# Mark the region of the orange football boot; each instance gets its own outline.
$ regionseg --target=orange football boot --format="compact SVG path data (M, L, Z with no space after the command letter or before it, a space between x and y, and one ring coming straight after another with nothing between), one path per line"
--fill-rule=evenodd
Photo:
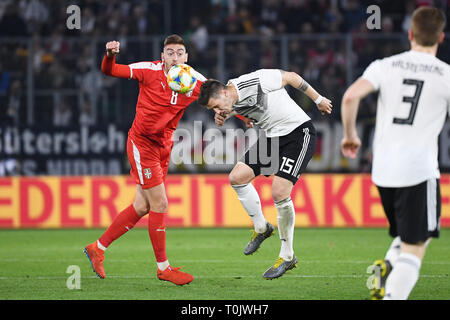
M84 250L83 251L86 255L91 263L93 270L97 275L99 277L103 279L105 278L105 274L103 266L104 254L103 250L99 249L96 242L95 242L86 246Z
M160 271L158 267L157 273L157 277L161 280L165 281L169 281L177 285L184 285L189 283L194 280L193 276L187 273L178 270L182 267L180 267L174 268L169 265L164 271Z

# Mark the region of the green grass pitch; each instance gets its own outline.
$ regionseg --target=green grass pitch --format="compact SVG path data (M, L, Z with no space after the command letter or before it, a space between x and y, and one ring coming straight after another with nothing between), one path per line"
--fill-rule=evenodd
M277 234L266 240L258 251L249 257L241 253L251 234L248 229L197 229L167 228L167 253L172 266L185 266L181 269L194 275L196 279L190 284L181 287L156 279L156 265L147 229L134 229L112 244L105 255L106 279L100 279L93 273L89 262L82 251L84 246L98 238L104 230L97 229L73 230L0 230L0 300L20 299L106 300L113 299L142 300L348 300L368 300L366 268L376 259L383 257L391 241L386 229L303 228L295 230L294 248L299 261L298 267L286 273L283 277L273 280L264 280L261 275L278 257L280 242ZM443 229L439 239L431 242L421 269L420 278L409 299L429 300L450 299L450 229ZM79 266L81 274L80 289L67 289L67 278L72 275L66 271L70 265Z

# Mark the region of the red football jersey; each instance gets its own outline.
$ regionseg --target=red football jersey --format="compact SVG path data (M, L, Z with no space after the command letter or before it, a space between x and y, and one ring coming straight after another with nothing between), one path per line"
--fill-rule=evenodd
M172 144L172 135L176 128L187 106L197 99L200 92L201 84L207 79L196 71L193 72L197 79L196 87L190 92L186 94L180 94L171 90L168 84L162 61L141 62L125 65L115 64L115 58L109 58L105 55L102 64L102 71L106 74L114 76L138 80L139 84L139 94L136 109L136 115L130 130L130 134L144 135L162 146L166 146Z
M138 80L140 89L136 109L136 115L131 130L135 134L144 135L164 145L166 145L171 142L172 135L187 106L197 99L200 92L201 84L207 79L196 71L194 75L197 79L197 84L193 91L186 94L180 94L172 91L168 85L166 75L161 61L154 61L152 62L142 62L130 64L131 78Z

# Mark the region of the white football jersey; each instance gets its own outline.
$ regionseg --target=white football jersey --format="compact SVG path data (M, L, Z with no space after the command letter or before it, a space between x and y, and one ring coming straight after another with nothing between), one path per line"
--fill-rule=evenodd
M261 69L228 81L234 85L238 93L238 100L233 108L237 113L253 120L255 124L265 131L267 137L273 137L286 135L302 124L311 119L295 102L289 95L282 85L282 77L280 69Z
M406 52L372 62L361 76L372 83L375 89L379 91L373 149L372 180L376 185L384 187L404 187L416 185L427 180L440 177L438 165L438 137L443 127L450 104L450 66L431 54L411 50Z

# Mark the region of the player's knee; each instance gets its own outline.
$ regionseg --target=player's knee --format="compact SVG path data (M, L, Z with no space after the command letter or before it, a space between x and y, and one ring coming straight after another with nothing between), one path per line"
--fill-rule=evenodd
M289 197L290 195L290 191L285 189L286 188L272 188L272 197L274 202L278 202L283 200Z
M137 214L141 217L146 215L149 211L149 206L145 203L137 201L135 201L134 204L133 204Z
M152 211L164 213L165 212L167 212L168 208L168 202L167 198L163 197L162 198L152 201L151 205L150 203L150 208Z
M238 163L233 169L230 173L228 177L231 185L239 185L246 184L252 181L254 177L254 173L253 173L252 169L242 164Z
M292 182L286 179L275 176L273 181L272 184L272 197L274 201L274 202L278 202L288 198L291 194L293 186Z
M232 171L228 176L230 184L233 185L239 185L247 183L248 182L245 182L242 176L238 172Z

